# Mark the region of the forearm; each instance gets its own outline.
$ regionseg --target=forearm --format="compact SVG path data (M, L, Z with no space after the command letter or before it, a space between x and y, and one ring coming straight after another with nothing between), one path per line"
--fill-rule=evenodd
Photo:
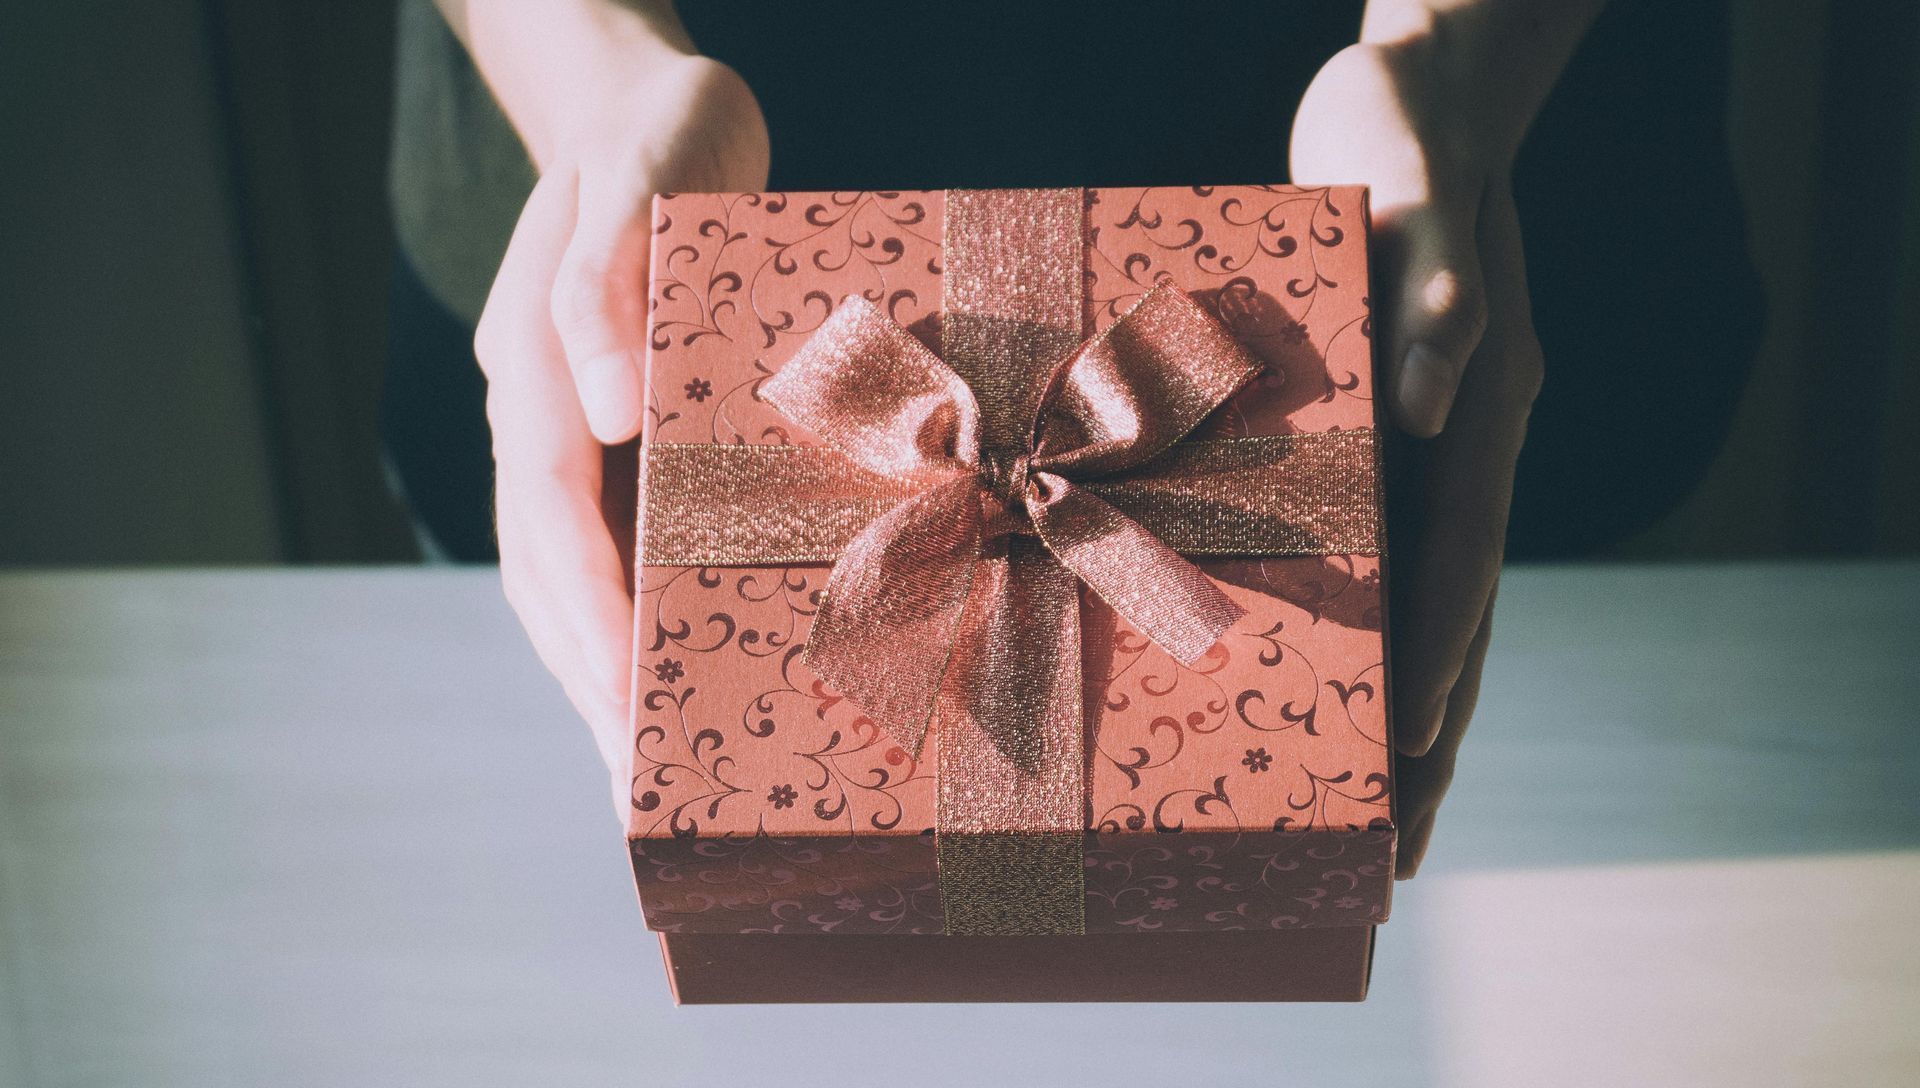
M1582 37L1606 0L1367 0L1360 41L1392 49L1410 69L1421 73L1421 86L1443 100L1407 102L1410 113L1447 110L1456 123L1433 127L1456 134L1462 144L1451 150L1501 164L1510 163L1528 129Z
M694 53L693 45L669 0L434 0L465 46L538 166L544 168L567 145L584 101L589 102L661 65Z

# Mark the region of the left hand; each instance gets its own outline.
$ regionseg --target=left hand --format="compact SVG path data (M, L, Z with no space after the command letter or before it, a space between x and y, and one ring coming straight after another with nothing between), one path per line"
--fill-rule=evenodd
M1392 675L1400 842L1397 876L1411 877L1421 862L1476 700L1489 639L1514 474L1531 406L1543 378L1542 355L1533 331L1518 224L1508 178L1518 133L1506 134L1429 47L1403 44L1351 46L1328 61L1304 95L1295 118L1290 156L1292 177L1297 184L1365 183L1370 186L1376 262L1372 296L1393 421L1417 441L1414 493L1391 500L1409 516L1395 519Z
M629 697L634 609L620 555L633 541L610 530L602 478L604 450L634 438L643 418L644 313L653 194L663 191L754 191L765 187L768 147L762 114L748 86L732 70L701 56L610 61L611 76L566 101L567 128L528 142L541 153L541 178L522 212L476 332L476 356L488 379L487 409L495 446L497 527L503 588L538 654L590 727L608 768L615 811L623 824L632 812Z

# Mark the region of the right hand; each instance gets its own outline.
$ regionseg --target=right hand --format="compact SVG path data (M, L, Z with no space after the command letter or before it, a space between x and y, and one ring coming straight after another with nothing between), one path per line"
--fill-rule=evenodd
M1413 493L1395 499L1392 671L1397 819L1402 830L1395 874L1406 879L1418 870L1476 703L1488 648L1515 468L1545 368L1533 325L1517 214L1508 180L1527 114L1488 102L1485 81L1439 40L1413 37L1391 46L1355 44L1329 60L1302 99L1293 129L1291 159L1296 182L1365 182L1371 187L1379 326L1393 421L1420 444L1412 458Z
M613 539L601 512L602 447L633 439L645 412L644 359L652 196L661 191L753 191L765 188L769 153L765 122L750 90L733 70L703 57L679 56L630 77L572 109L520 218L476 331L476 354L488 381L487 407L496 464L496 513L503 588L541 659L589 725L610 772L616 815L624 823L631 804L628 708L634 611L620 556L633 541Z

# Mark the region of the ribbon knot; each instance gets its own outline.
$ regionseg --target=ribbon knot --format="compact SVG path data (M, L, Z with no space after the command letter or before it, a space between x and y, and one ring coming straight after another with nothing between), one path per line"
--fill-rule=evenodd
M1032 534L1031 520L1027 513L1030 492L1037 484L1032 478L1031 451L1004 453L988 452L985 456L985 464L978 473L985 523L983 532L986 539L993 539L1017 533Z
M1113 480L1170 449L1261 368L1215 319L1177 287L1162 285L1147 293L1131 310L1058 363L1029 419L1019 420L1021 445L983 450L981 408L967 382L929 349L860 296L848 297L794 358L762 388L762 397L866 470L901 483L907 494L854 535L838 557L807 646L807 665L916 753L943 694L953 695L986 732L1013 747L1040 705L1079 695L1078 641L1059 637L1064 624L1077 625L1076 583L1088 586L1117 613L1183 663L1192 664L1243 612L1188 560L1083 483ZM1003 536L1012 567L983 576L977 565ZM948 674L963 649L969 662L961 690L948 692Z

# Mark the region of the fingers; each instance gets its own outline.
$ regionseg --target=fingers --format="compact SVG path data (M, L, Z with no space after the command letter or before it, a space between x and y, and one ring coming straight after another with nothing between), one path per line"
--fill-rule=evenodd
M602 522L599 506L602 447L589 428L549 310L550 289L576 218L572 177L552 173L543 178L528 201L500 269L476 335L476 352L488 377L487 412L493 433L497 483L496 499L503 588L541 658L591 727L617 783L627 774L626 724L632 615L617 547Z
M1389 281L1397 286L1384 301L1389 398L1395 422L1416 437L1431 438L1446 427L1466 367L1487 326L1488 308L1477 245L1475 201L1439 200L1382 216L1382 246Z
M644 409L642 353L648 232L644 229L649 197L609 179L618 175L596 172L582 176L577 197L577 214L571 239L551 281L550 313L591 431L604 444L627 441L638 432Z
M1462 403L1459 420L1437 443L1421 477L1421 529L1410 561L1403 561L1400 586L1404 588L1394 631L1395 737L1397 750L1408 756L1426 755L1442 729L1450 691L1464 671L1474 638L1499 575L1519 434L1510 434L1504 421L1484 420L1480 404Z
M1461 381L1447 429L1421 451L1424 460L1414 501L1419 524L1410 559L1403 561L1399 572L1394 645L1396 746L1404 755L1424 755L1441 732L1451 690L1461 676L1499 575L1515 471L1542 365L1528 312L1523 259L1510 203L1495 202L1480 231L1494 307L1486 335Z
M523 621L544 664L560 680L571 702L591 726L603 758L615 769L626 754L626 717L631 647L632 603L626 592L617 551L600 520L594 492L581 492L568 482L549 478L546 482L507 481L504 469L499 495L503 585L509 601Z
M1491 640L1493 604L1490 599L1469 648L1461 675L1449 694L1444 723L1438 737L1423 757L1399 759L1396 769L1398 819L1403 829L1396 858L1396 878L1405 880L1415 875L1426 854L1438 808L1452 781L1459 749L1477 704L1485 658Z
M588 428L547 305L551 285L573 229L575 217L574 180L571 174L550 174L542 178L528 199L495 279L475 335L475 353L488 379L488 413L501 472L521 479L534 472L556 476L598 473L598 445Z

